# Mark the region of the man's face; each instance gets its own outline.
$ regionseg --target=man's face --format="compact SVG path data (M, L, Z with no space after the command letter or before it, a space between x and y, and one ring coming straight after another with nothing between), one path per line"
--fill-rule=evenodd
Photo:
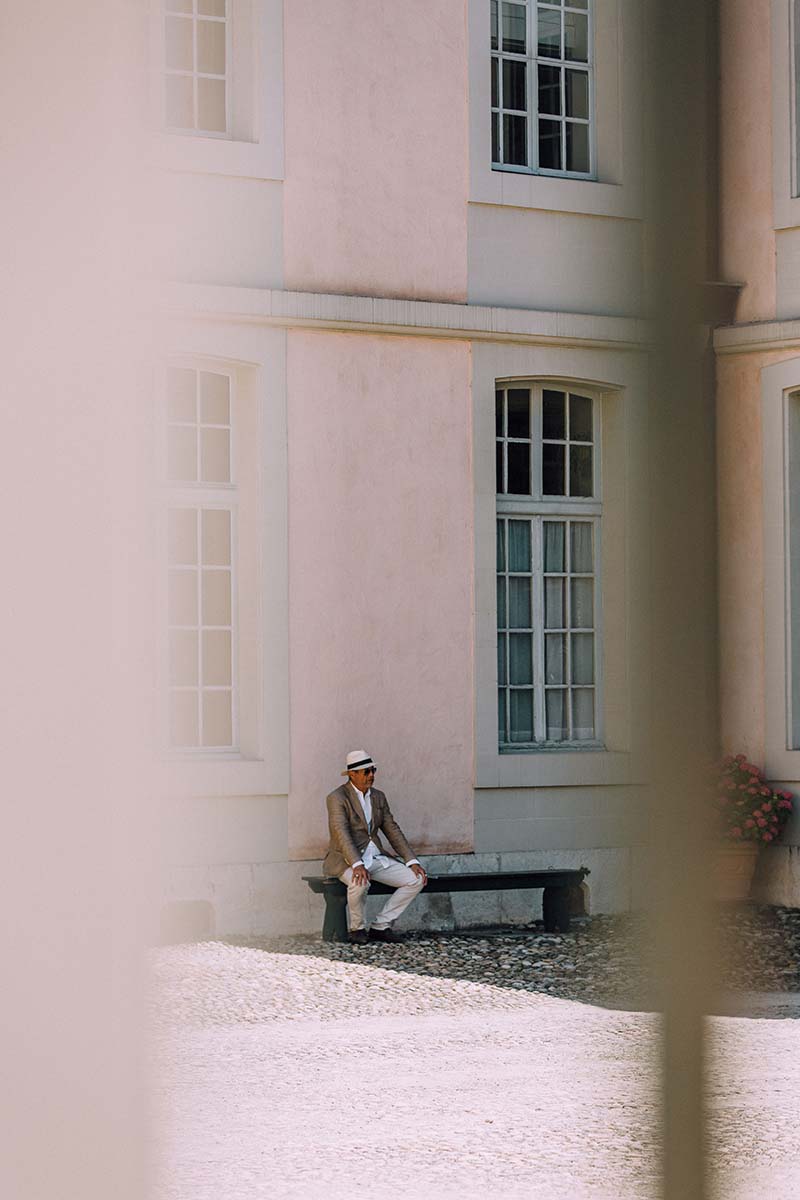
M365 793L371 787L374 780L375 772L375 768L364 768L348 772L350 780L353 784L360 792Z

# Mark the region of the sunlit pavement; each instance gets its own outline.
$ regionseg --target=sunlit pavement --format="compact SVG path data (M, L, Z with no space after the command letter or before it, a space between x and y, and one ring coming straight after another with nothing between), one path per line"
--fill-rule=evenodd
M658 1196L658 1018L651 1013L618 1011L472 981L425 978L385 969L209 943L159 952L154 1118L155 1196L160 1200L258 1200L262 1197L350 1197L356 1192L377 1190L385 1195L547 1197L655 1200ZM800 1132L796 1118L800 1088L800 1024L763 998L770 1015L709 1017L709 1097L718 1200L793 1200L800 1190ZM798 1000L781 994L784 1009Z

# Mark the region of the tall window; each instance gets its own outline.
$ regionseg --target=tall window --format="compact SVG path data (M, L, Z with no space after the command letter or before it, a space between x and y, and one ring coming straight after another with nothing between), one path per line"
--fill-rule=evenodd
M165 125L169 129L221 136L229 133L228 66L230 56L229 37L228 0L164 0Z
M592 171L591 126L592 101L591 0L514 0L491 0L491 80L492 162L495 167L523 171L589 177Z
M496 391L498 727L500 748L592 743L598 740L598 696L597 595L600 507L598 471L599 404L591 394L554 385L505 385Z
M234 579L237 492L232 470L233 378L228 373L174 366L167 371L167 474L170 487L167 546L169 741L173 748L233 748L236 742Z

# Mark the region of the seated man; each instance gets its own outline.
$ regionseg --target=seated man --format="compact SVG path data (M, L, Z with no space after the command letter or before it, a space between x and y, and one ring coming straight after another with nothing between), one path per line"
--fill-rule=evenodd
M327 796L330 836L330 846L323 865L325 875L339 877L347 886L347 901L349 913L349 941L364 945L370 939L396 943L400 938L391 928L392 922L405 910L427 881L426 873L416 858L391 812L384 793L372 787L377 766L363 750L348 752L344 774L350 780ZM370 878L397 889L378 915L368 935L365 925L364 906ZM380 846L379 829L383 832L399 857L386 854Z

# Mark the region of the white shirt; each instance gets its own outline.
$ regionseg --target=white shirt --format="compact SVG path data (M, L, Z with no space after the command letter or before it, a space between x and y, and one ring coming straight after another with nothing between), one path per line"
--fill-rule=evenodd
M361 859L353 864L353 868L363 865L368 872L372 866L389 866L394 860L381 853L375 842L370 839ZM351 786L355 792L360 802L368 829L369 829L372 817L371 789L367 789L366 793L361 793L351 781ZM404 865L408 866L418 863L417 858L413 858Z

